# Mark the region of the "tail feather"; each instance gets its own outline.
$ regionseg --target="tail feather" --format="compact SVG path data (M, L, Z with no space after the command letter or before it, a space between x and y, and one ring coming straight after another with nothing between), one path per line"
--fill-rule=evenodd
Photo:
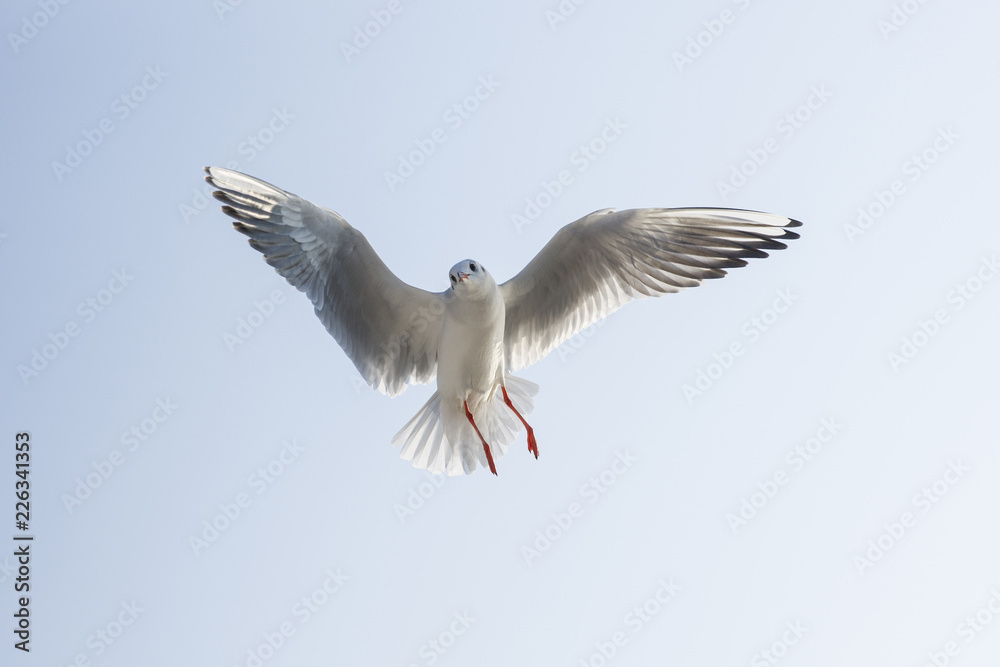
M478 437L463 416L457 422L454 436L449 439L442 417L442 400L436 391L419 411L392 439L392 445L401 447L400 457L410 461L415 467L450 476L473 473L478 464L488 467L485 452ZM503 401L502 392L498 390L474 412L474 418L485 439L489 443L494 461L501 458L521 430L521 423ZM538 386L532 382L507 374L504 384L513 405L524 416L534 408L533 396L538 393Z
M505 386L508 390L508 394L515 407L522 415L532 411L534 406L534 402L533 397L539 392L539 387L537 384L516 376L508 374L505 379Z
M408 460L412 460L423 450L440 420L440 395L435 391L425 404L414 416L393 438L392 445L397 446L402 445L401 456Z

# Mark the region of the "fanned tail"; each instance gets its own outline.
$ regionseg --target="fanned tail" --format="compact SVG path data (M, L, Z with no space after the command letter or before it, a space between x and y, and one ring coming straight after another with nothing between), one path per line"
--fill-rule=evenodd
M453 476L472 473L479 464L487 466L485 452L480 441L464 416L454 417L455 435L448 437L442 415L442 400L436 390L421 409L392 439L392 445L401 447L400 457L410 461L414 466L435 473ZM501 458L521 430L521 423L503 401L501 392L498 386L492 397L474 411L474 418L483 436L489 444L494 461ZM540 389L535 383L507 374L504 385L515 408L523 415L530 413L534 406L533 397Z

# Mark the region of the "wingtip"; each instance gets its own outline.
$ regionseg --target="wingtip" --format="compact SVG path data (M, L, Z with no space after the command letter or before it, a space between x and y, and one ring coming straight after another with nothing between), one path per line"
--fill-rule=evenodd
M225 169L217 166L205 166L203 169L205 173L205 180L211 183L217 187L221 187L217 180L221 176L225 175L221 172L229 171Z
M790 229L800 227L804 224L801 221L789 218L788 217L788 222L782 226L784 233L779 238L783 241L788 241L798 239L800 238L800 234Z

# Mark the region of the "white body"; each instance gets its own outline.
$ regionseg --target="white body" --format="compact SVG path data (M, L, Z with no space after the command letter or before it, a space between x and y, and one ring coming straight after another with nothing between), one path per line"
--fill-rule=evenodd
M469 473L479 464L488 465L485 450L465 411L467 405L482 436L489 445L494 458L501 457L521 426L501 398L504 388L521 415L530 412L537 386L508 374L504 348L505 316L506 306L500 288L485 268L471 260L464 260L453 267L448 274L453 286L445 295L437 351L437 390L419 412L393 439L393 444L401 446L401 456L418 466L450 474Z
M438 351L438 369L437 378L438 392L442 398L442 416L446 436L449 441L459 441L461 430L472 429L463 410L466 401L474 416L482 411L483 405L491 402L503 379L504 371L503 343L504 327L504 304L498 285L480 266L484 275L476 289L465 290L473 293L450 299L446 304ZM469 283L463 282L459 287L464 287Z

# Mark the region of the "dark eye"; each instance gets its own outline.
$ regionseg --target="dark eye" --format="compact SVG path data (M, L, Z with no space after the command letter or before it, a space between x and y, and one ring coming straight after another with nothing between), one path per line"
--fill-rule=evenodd
M456 278L453 274L452 276L451 274L450 279L452 283L457 283Z
M474 263L470 263L470 268L474 273L477 269L476 264Z

